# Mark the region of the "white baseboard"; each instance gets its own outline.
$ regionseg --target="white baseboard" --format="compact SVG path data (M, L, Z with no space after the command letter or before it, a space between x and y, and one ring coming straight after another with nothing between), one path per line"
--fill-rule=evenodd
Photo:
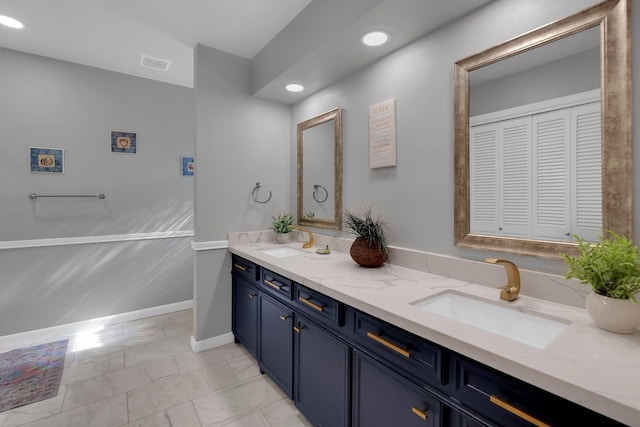
M10 335L0 336L0 348L6 348L16 345L22 346L35 344L45 342L53 337L62 337L69 336L81 331L99 328L105 325L134 320L165 314L177 311L189 309L193 307L193 299L181 302L169 304L123 313L71 323L40 329Z
M234 336L232 332L230 332L225 334L205 339L206 340L196 341L194 336L191 337L191 347L193 352L197 353L218 347L234 342Z

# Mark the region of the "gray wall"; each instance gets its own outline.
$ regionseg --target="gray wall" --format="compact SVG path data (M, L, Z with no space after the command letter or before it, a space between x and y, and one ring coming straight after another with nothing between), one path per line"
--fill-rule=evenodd
M194 90L186 88L0 48L0 221L0 242L189 230L193 229L193 177L180 177L180 155L194 155L195 129ZM0 335L14 333L192 299L192 252L189 238L183 238L43 247L27 249L0 249ZM65 149L65 170L63 175L29 174L28 146L60 148ZM110 152L110 130L138 132L138 154L116 154ZM29 199L26 195L33 192L44 194L106 194L107 199Z
M289 141L290 107L251 97L251 69L249 60L200 45L196 47L196 69L195 88L197 104L197 131L196 154L198 159L195 186L195 241L199 243L225 241L228 232L270 229L272 216L288 210L290 185L289 178ZM200 250L196 257L194 291L196 302L195 336L197 341L231 332L231 303L230 254L224 249ZM260 182L264 191L272 191L270 203L260 204L252 201L251 194L256 182Z
M559 2L552 0L498 0L475 12L398 50L363 70L307 98L292 108L292 130L295 124L336 106L343 107L343 205L347 208L369 205L390 219L390 244L477 260L497 254L456 248L453 244L453 90L452 75L454 62L545 24L564 17L595 4L598 0L575 0ZM397 103L397 167L371 170L368 165L368 106L389 98L395 98ZM522 268L563 273L567 269L562 261L508 255ZM290 192L292 211L296 200L295 187ZM633 10L635 22L640 22L640 7ZM290 180L295 183L295 165L292 160ZM640 56L637 42L634 46L634 61ZM635 117L636 135L640 121L636 107ZM291 137L291 151L295 154L295 138ZM637 106L639 89L637 84L634 95ZM634 39L638 38L638 25L634 26Z

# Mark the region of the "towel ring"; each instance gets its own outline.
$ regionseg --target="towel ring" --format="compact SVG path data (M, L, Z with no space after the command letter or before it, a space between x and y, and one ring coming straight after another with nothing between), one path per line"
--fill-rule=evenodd
M263 204L267 203L271 200L272 194L272 193L269 189L269 195L267 199L263 201L258 200L256 196L256 192L261 188L261 183L257 181L256 185L252 191L252 197L255 202Z
M328 193L327 189L323 186L315 183L314 187L313 198L316 202L320 203L324 203L327 199L328 197ZM320 189L323 190L325 193L324 199L323 197L322 200L319 200L318 193L319 188Z

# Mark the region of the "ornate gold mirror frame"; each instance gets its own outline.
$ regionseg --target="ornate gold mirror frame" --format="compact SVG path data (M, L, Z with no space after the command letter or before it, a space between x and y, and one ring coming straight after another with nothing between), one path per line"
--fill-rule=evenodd
M341 109L337 108L329 111L297 124L297 214L298 224L324 228L337 229L341 229L342 225L342 142ZM304 182L303 131L331 121L333 121L334 139L333 143L334 155L334 190L333 194L334 210L334 219L305 218L303 210L303 205L304 195L303 190Z
M602 204L603 232L610 230L633 239L633 187L632 128L631 36L630 0L607 0L595 6L563 19L554 22L457 62L454 66L454 180L455 191L454 222L454 242L455 246L553 258L558 258L561 253L577 254L576 245L571 243L470 234L470 202L469 113L469 72L590 28L599 26L601 37L602 160Z

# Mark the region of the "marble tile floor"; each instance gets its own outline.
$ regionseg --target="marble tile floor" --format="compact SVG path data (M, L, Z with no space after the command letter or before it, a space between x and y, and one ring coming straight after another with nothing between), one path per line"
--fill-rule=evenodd
M191 351L190 340L192 333L192 309L138 320L105 325L95 330L85 331L68 336L51 337L48 341L70 338L60 390L56 397L0 413L0 426L59 427L181 427L206 426L253 427L306 427L311 426L278 387L265 375L261 375L256 362L241 345L231 344L195 354Z

